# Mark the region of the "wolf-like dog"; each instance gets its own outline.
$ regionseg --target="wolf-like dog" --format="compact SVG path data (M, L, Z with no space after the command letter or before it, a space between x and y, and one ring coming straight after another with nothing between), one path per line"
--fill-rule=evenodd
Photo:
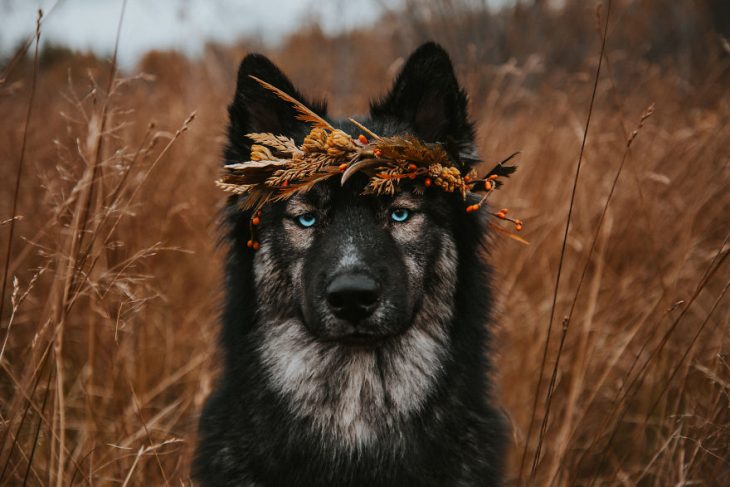
M467 213L462 195L431 190L418 194L404 182L394 197L362 195L366 181L354 177L341 186L340 180L321 183L306 193L264 207L257 228L260 248L256 253L245 244L251 239L250 211L241 211L237 195L232 197L225 211L225 235L229 250L226 264L225 301L220 345L223 351L223 372L202 413L193 475L202 486L499 486L503 459L504 429L501 415L491 403L488 351L491 298L484 211ZM440 143L462 154L474 154L474 131L467 115L467 98L457 81L448 54L435 43L426 43L409 56L389 93L371 104L369 116L359 120L379 136L408 133L427 143ZM223 154L227 163L250 160L251 142L244 134L262 132L285 135L300 143L311 127L297 119L295 109L253 80L254 75L302 101L320 116L327 118L325 103L308 103L281 71L264 56L251 53L241 62L234 99L229 107L229 140ZM330 123L355 137L363 132L346 119Z

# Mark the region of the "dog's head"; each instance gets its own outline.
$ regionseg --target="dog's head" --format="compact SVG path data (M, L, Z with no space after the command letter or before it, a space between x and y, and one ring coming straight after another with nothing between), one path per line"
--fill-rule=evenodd
M452 280L441 273L455 273L453 241L454 226L465 206L458 194L446 194L437 190L415 195L408 183L402 184L399 193L392 197L361 195L365 182L354 177L343 186L337 181L317 185L310 191L278 204L267 206L261 216L260 237L262 248L255 257L257 290L268 319L299 319L311 335L319 340L344 345L377 346L406 331L411 325L432 280ZM411 134L426 142L439 142L457 151L470 150L473 143L473 132L466 115L466 96L459 86L447 54L435 44L425 44L407 60L388 95L371 105L370 116L363 124L380 135ZM269 132L291 137L300 142L310 127L296 119L296 114L290 105L263 88L250 75L262 79L304 101L304 98L280 70L262 56L250 55L241 64L235 100L230 107L230 141L226 155L229 161L249 160L250 142L244 135L253 132ZM339 127L355 136L361 132L347 120ZM311 109L325 116L324 104L310 103ZM438 267L448 253L449 262Z

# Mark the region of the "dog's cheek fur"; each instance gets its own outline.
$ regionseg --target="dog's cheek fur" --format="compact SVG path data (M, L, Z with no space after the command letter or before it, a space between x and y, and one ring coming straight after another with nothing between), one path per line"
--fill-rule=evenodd
M435 252L434 243L429 241L428 234L423 232L426 218L421 214L417 214L405 224L397 224L391 233L398 244L402 258L406 268L408 277L408 291L409 301L408 306L412 308L418 306L424 294L424 278L428 266L433 264L432 260Z

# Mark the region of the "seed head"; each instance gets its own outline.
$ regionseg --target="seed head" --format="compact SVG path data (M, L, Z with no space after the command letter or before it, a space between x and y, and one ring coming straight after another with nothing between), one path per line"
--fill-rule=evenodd
M260 161L264 160L269 161L274 159L273 155L268 148L262 145L256 144L251 145L251 161Z
M302 145L302 149L306 152L321 152L326 149L327 133L325 130L319 127L316 127L305 137Z

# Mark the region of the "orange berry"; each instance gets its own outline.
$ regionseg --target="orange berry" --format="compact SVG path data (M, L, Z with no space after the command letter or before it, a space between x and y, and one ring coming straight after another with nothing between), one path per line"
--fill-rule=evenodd
M492 175L487 178L489 181L493 181L497 179L499 176L495 174Z
M408 167L411 171L415 171L417 168L417 166L415 164L411 163Z
M289 183L286 179L282 184L281 186L283 187L287 187Z
M491 191L493 188L493 183L489 180L484 183L485 184L485 188L487 191Z
M502 213L506 215L508 213L509 209L507 208L502 208L500 211L500 213Z
M376 157L380 157L382 155L382 151L379 149L375 149L373 152L373 153Z
M424 181L425 188L426 187L430 187L432 184L432 180L430 178L426 178Z
M519 232L520 231L523 229L523 226L521 222L519 223L515 223L515 230Z
M344 172L347 169L348 165L347 163L342 163L344 164L340 164L338 168L340 172Z
M259 225L260 221L260 218L258 216L254 216L251 221L251 222L254 226Z
M252 240L248 240L246 244L247 246L247 247L251 248L253 246L253 242Z
M364 145L368 143L368 141L366 137L363 135L361 133L358 137L358 141L362 144Z
M253 242L252 247L254 251L258 251L260 248L260 244L257 240L256 242Z

